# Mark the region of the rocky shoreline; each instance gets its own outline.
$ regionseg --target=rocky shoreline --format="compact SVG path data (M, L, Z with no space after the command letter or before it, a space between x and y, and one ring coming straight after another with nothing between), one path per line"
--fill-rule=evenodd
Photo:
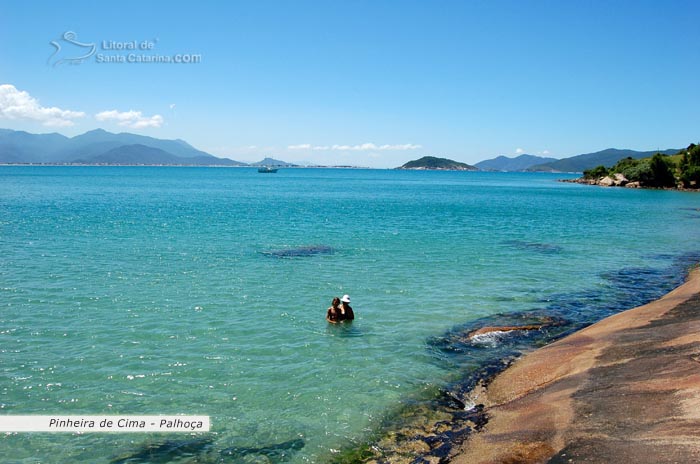
M617 173L612 176L605 176L597 178L586 178L584 177L572 179L561 179L558 181L565 183L572 183L605 187L621 187L635 189L662 190L666 190L688 192L700 192L700 189L696 189L679 187L653 187L647 186L638 181L631 182L624 175Z
M580 331L520 358L486 385L480 396L487 422L480 430L470 435L448 461L456 464L506 462L530 463L601 462L699 462L700 456L700 363L700 270L695 269L685 283L659 300L609 317Z
M630 182L624 175L617 173L613 176L606 176L595 179L586 178L584 177L573 179L562 179L561 182L582 184L589 185L595 185L607 187L615 187L638 188L644 188L640 182Z

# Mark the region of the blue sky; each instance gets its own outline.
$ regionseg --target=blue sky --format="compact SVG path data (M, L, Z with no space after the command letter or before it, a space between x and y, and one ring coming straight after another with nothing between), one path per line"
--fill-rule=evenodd
M560 158L612 147L645 150L679 148L700 140L700 37L698 1L363 1L131 2L21 2L0 0L0 127L39 133L56 132L71 136L99 127L114 132L132 132L162 138L180 138L209 153L244 161L256 161L269 156L291 161L383 167L394 167L427 154L472 163L499 155L533 154ZM190 56L196 63L98 62L98 59L129 59L129 53L162 59ZM145 50L109 50L109 43L124 44L134 41ZM74 59L92 50L93 54L79 63ZM69 31L75 33L69 42L62 37Z

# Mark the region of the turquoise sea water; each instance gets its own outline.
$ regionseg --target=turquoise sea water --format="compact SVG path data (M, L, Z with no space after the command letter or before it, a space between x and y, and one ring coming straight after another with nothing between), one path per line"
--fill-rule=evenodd
M436 360L428 341L459 324L496 313L533 310L563 295L604 294L610 287L610 275L622 269L664 270L700 249L700 195L691 193L601 188L556 182L567 175L365 170L287 169L264 176L250 169L113 167L0 167L0 414L194 414L211 416L212 433L203 438L176 434L10 434L0 437L2 462L108 462L134 456L130 462L151 462L138 454L160 445L164 454L149 458L155 462L329 462L338 450L363 439L402 398L435 388L450 379L450 368ZM323 318L333 296L351 295L357 318L351 326L330 326ZM312 246L331 247L334 253L281 257L268 253ZM279 456L254 451L294 440L304 444ZM192 437L187 453L166 449ZM642 281L640 285L664 287L668 282ZM231 447L254 449L234 457Z

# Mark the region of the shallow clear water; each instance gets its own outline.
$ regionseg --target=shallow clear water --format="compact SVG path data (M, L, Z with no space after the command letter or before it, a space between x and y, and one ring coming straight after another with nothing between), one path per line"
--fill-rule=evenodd
M263 448L301 438L305 447L290 453L291 462L328 462L337 450L362 439L397 401L445 382L451 375L446 365L436 361L427 341L459 324L496 313L538 309L546 301L569 295L607 291L610 274L625 268L667 269L679 255L698 252L700 240L700 194L599 188L555 182L566 175L364 170L289 169L262 176L252 169L111 167L0 167L0 414L199 414L212 416L211 440L193 444L191 455L217 462L265 462L265 453L229 459L220 452L231 447ZM188 438L182 435L108 434L12 434L0 437L0 455L10 462L105 462L138 454L146 445ZM323 319L331 298L350 293L357 318L351 326L329 326ZM321 245L335 252L282 258L265 253Z

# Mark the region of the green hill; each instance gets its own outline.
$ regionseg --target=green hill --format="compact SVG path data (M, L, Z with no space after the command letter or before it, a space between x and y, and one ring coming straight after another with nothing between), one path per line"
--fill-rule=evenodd
M416 160L411 161L396 169L409 170L446 170L469 171L475 171L479 168L463 163L448 159L429 156L426 156Z

